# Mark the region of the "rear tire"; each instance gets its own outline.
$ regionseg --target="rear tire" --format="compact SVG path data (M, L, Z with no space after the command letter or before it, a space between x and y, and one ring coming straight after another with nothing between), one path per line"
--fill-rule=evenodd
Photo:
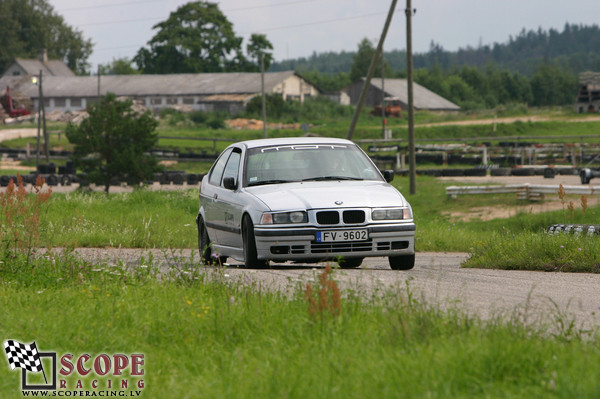
M410 255L405 255L391 256L388 258L391 269L396 270L409 270L414 267L415 259L415 255L414 254Z
M209 265L214 264L220 266L226 263L228 257L224 256L220 256L216 258L212 256L212 250L211 245L212 243L208 235L203 219L199 216L198 223L198 244L201 262L205 265Z
M362 263L364 258L342 258L337 261L338 265L342 268L345 269L355 268L359 267Z
M251 268L263 268L267 267L268 262L264 260L258 260L257 257L256 240L255 242L254 227L251 218L246 214L243 219L242 228L243 247L244 257L244 262L246 267Z
M198 233L198 246L199 250L200 258L203 264L207 265L212 262L212 255L211 242L209 238L203 218L199 216L197 221Z

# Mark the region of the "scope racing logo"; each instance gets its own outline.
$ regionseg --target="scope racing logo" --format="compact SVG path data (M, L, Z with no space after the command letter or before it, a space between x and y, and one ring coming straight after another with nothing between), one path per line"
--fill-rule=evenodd
M4 342L4 348L10 369L21 368L21 388L23 396L96 397L137 397L141 395L145 386L144 375L144 368L145 360L143 354L108 354L102 353L94 356L84 353L76 356L70 353L63 354L59 359L57 352L39 352L35 341L30 344L26 344L10 339Z

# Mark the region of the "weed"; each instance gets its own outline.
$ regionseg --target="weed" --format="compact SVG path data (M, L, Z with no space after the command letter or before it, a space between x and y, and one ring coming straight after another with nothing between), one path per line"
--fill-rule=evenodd
M39 217L44 205L50 197L52 190L50 189L42 191L42 187L44 183L44 179L39 175L29 194L25 188L22 177L18 174L16 183L11 179L4 193L0 193L0 240L4 252L3 257L9 256L15 252L30 254L32 249L37 246L40 234L39 229Z
M308 304L308 312L313 319L320 319L322 320L328 316L341 316L341 300L340 291L336 281L331 278L332 270L330 265L328 264L324 270L319 276L318 281L318 285L314 290L310 283L307 283L305 289L304 296Z
M585 217L586 212L588 208L588 201L586 196L584 195L582 195L580 200L582 208L582 216Z

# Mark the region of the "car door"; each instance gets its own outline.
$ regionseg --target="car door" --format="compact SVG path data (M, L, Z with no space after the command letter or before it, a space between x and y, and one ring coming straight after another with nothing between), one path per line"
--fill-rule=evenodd
M208 183L202 186L202 196L204 203L204 211L205 221L209 237L214 242L219 243L219 231L224 227L224 221L222 216L222 212L218 198L221 191L221 183L226 164L233 150L232 148L227 148L221 155L215 163L208 176Z
M217 201L218 210L223 221L222 227L218 233L220 244L232 247L241 248L241 219L244 206L243 194L241 190L239 181L242 152L240 148L234 148L225 166L219 189Z

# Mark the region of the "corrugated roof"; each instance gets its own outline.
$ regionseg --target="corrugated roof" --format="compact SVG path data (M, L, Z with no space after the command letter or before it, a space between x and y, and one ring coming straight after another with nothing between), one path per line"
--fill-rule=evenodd
M100 91L102 95L110 92L120 96L171 96L200 95L257 93L261 92L261 82L260 73L207 73L203 74L140 75L108 75L100 77ZM98 92L98 76L84 76L62 77L48 76L43 78L43 85L44 95L48 97L96 97ZM296 73L292 71L265 73L265 91L272 92L274 87ZM31 97L37 98L37 86L31 85L24 90Z
M459 106L418 84L413 82L413 91L414 105L416 109L445 110L450 110L455 111L461 110ZM408 88L406 79L385 79L384 84L384 88L387 96L398 97L403 103L408 104L408 96L407 92ZM371 80L371 85L376 87L381 90L381 79L376 78ZM363 77L362 82L366 81Z
M587 71L579 74L579 83L582 84L588 84L596 85L596 86L600 85L600 72L595 72Z
M75 76L75 74L69 69L67 65L63 62L59 60L49 60L43 64L40 60L34 59L22 59L18 58L14 60L19 66L25 70L27 74L32 75L38 75L41 69L43 75L50 76Z

